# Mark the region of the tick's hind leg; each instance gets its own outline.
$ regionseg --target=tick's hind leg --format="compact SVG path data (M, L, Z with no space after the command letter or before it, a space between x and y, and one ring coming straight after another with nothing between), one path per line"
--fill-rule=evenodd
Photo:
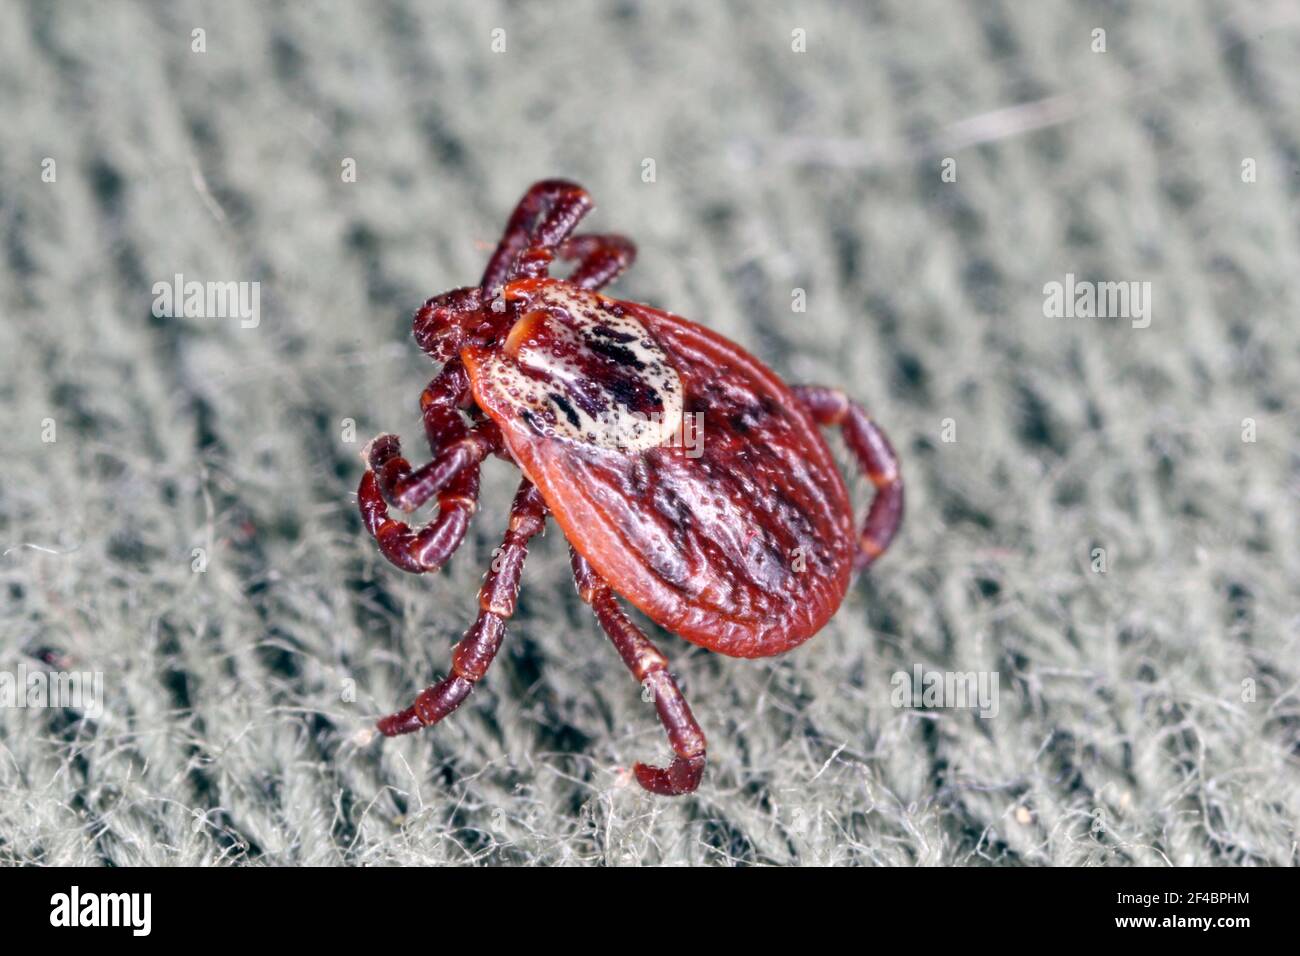
M678 795L692 792L698 787L706 762L705 738L681 692L667 670L668 661L621 609L612 590L583 557L570 547L571 559L578 591L584 602L592 606L598 621L615 646L627 667L641 684L651 690L659 717L666 730L675 758L667 770L636 762L634 769L637 780L644 789L660 795Z
M635 260L636 250L635 245L623 236L611 234L586 234L569 237L559 248L560 258L579 260L566 281L585 289L597 290L611 282L630 267Z
M886 550L901 524L904 505L903 486L897 456L884 432L872 421L863 407L852 401L841 391L818 386L794 386L791 391L808 408L817 424L827 427L838 426L842 428L846 443L862 470L875 487L876 492L859 538L855 569L864 569Z
M529 540L543 529L547 509L540 494L526 478L519 487L512 505L508 530L480 589L478 617L453 650L451 675L422 692L409 708L381 719L377 726L384 735L391 736L412 732L440 720L456 709L468 696L474 686L486 673L502 642L506 622L514 613Z

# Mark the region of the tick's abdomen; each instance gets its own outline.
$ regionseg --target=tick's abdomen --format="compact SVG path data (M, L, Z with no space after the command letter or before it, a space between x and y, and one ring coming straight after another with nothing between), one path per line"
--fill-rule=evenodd
M854 550L853 519L847 491L816 426L780 379L746 352L697 325L647 307L618 302L551 280L527 283L521 319L504 350L464 355L478 404L499 424L511 454L538 488L573 546L617 591L661 625L697 643L734 656L763 656L788 650L816 632L836 610L848 586ZM595 395L606 412L660 411L662 415L630 440L616 429L592 429L593 415L572 396ZM627 349L595 350L599 361L581 353L593 339ZM565 338L574 328L581 330L577 344Z

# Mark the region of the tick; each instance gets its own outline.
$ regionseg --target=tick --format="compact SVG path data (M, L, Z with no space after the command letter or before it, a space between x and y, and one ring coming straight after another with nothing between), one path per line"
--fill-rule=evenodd
M383 735L406 734L442 720L465 700L497 654L516 604L528 543L552 517L568 540L575 586L633 675L652 697L675 757L666 769L637 762L633 771L643 789L674 796L696 790L706 763L705 737L668 669L668 661L622 609L620 597L664 628L721 654L752 659L787 652L817 632L838 609L855 570L865 569L887 548L902 521L903 491L897 458L886 436L859 405L834 388L789 385L744 349L696 323L651 307L606 297L598 292L632 264L636 247L622 236L572 233L594 204L586 191L572 182L548 179L532 186L515 209L479 283L431 298L414 315L416 344L443 366L421 395L420 408L433 460L413 469L393 434L369 442L357 498L365 526L388 561L411 573L436 572L461 544L477 505L481 462L492 454L517 465L523 476L511 508L508 529L480 588L478 617L454 648L450 675L421 692L410 707L378 721ZM856 531L848 491L818 426L839 426L851 454L876 489L864 526ZM389 506L410 514L433 500L437 515L418 529L390 515ZM577 262L565 280L548 276L555 258Z

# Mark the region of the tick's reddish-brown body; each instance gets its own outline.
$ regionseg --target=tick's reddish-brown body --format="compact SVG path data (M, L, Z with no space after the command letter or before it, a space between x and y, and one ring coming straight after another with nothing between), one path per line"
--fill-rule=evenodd
M902 485L891 446L861 408L833 389L788 386L747 351L694 323L649 307L606 298L595 291L630 265L634 247L619 236L568 236L592 203L581 187L560 180L535 184L518 206L480 284L431 299L415 316L416 341L445 366L420 399L434 461L413 471L392 435L371 442L358 499L366 525L390 561L411 572L436 570L459 545L476 505L479 463L492 452L515 463L524 473L505 540L480 593L480 616L454 650L451 676L423 692L412 706L379 722L384 734L406 733L437 721L461 703L492 662L513 609L528 540L553 516L569 541L577 586L635 676L651 690L676 758L667 770L636 764L641 786L660 794L686 793L697 787L705 762L705 740L660 653L620 609L615 592L666 628L710 649L741 658L767 656L788 650L814 634L839 607L853 574L884 551L902 519ZM851 450L877 489L864 529L856 533L849 496L817 425L840 425ZM389 503L409 512L437 496L439 516L419 531L389 517ZM565 281L546 275L554 255L579 261Z

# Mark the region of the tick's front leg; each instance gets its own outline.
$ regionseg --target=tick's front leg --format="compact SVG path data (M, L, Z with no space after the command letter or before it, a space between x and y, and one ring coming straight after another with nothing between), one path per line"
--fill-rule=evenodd
M623 236L612 234L584 234L570 237L559 246L560 258L577 260L577 265L565 281L582 288L597 290L611 282L631 266L636 256L636 246Z
M483 458L502 447L500 429L488 420L469 428L460 409L469 399L468 376L458 360L450 362L421 395L422 417L434 460L414 471L402 454L398 437L387 433L372 440L362 454L369 465L358 489L358 501L365 526L378 543L384 556L399 568L416 573L438 570L461 543L476 508L479 484L479 465ZM409 513L436 496L439 510L437 517L419 530L389 516L389 503Z
M608 583L570 546L572 566L579 594L593 609L598 621L609 637L628 668L640 683L651 690L659 717L666 730L675 758L667 769L636 763L633 770L639 784L648 791L661 795L681 795L697 790L706 762L706 741L682 693L667 670L668 660L624 613Z
M485 424L471 432L460 409L471 403L468 374L457 358L446 364L442 371L425 389L420 398L421 414L427 441L435 459L415 470L402 455L398 437L390 434L380 435L368 444L363 454L375 475L379 490L390 504L407 513L417 510L462 470L481 461L488 454L501 447L499 430Z
M479 490L479 468L477 462L457 473L437 494L438 515L423 527L416 529L401 521L391 518L374 470L366 470L358 489L358 504L366 529L375 539L383 556L399 568L414 573L422 573L439 570L462 543L470 520L476 510Z
M439 721L457 708L469 695L474 686L486 673L502 642L506 621L514 614L529 540L543 529L547 511L540 492L525 478L520 485L513 502L508 529L479 592L479 615L453 651L451 675L422 692L407 709L384 718L378 722L378 729L387 736L409 733Z
M593 205L585 189L572 182L557 179L537 182L525 194L512 214L502 237L486 268L480 284L485 300L494 297L510 278L516 277L522 265L529 274L544 275L553 249L563 241Z
M476 470L484 458L504 447L499 427L488 419L470 428L464 426L449 432L453 437L447 444L437 449L434 459L425 465L413 470L409 461L402 456L399 437L391 434L376 436L362 452L383 500L408 513L416 510L445 488L459 475L466 471Z

